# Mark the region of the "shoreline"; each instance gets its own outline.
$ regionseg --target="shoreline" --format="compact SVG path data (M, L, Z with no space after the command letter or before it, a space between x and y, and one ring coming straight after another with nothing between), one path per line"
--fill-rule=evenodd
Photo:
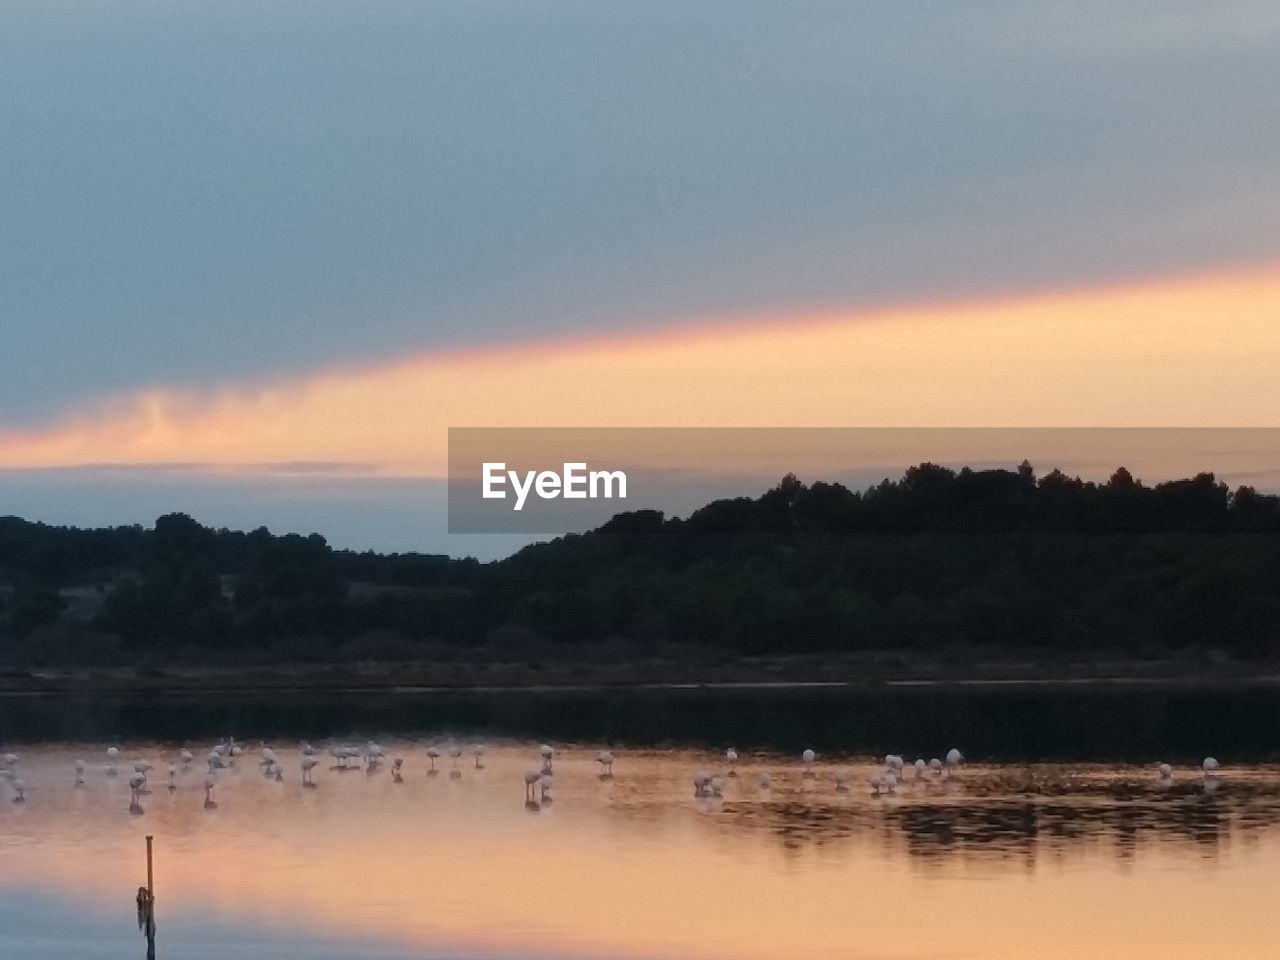
M1005 661L950 663L888 659L775 658L702 664L657 661L621 664L525 663L372 663L329 665L280 665L238 668L73 668L0 671L0 696L143 695L233 696L260 693L297 694L317 693L406 695L503 692L546 693L705 690L709 691L832 690L901 692L950 690L1195 689L1280 689L1280 662L1166 660L1162 661L1098 661L1045 664Z

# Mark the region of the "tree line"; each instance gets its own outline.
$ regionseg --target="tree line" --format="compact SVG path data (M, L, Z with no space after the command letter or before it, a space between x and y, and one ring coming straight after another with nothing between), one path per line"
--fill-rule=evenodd
M1280 498L1245 487L1230 489L1211 474L1147 486L1121 468L1104 484L1052 472L1038 478L1028 462L1013 470L953 470L926 462L864 491L788 476L758 497L715 501L681 519L646 510L618 514L597 530L533 545L494 563L424 554L384 554L334 549L321 537L210 529L182 513L160 517L154 525L85 530L0 517L0 662L19 665L322 662L365 660L626 660L638 658L845 653L870 651L1027 653L1048 656L1156 657L1190 649L1243 657L1280 656Z

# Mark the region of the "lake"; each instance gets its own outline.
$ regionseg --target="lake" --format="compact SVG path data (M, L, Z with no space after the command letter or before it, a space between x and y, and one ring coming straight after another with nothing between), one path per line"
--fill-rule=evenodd
M1228 952L1237 960L1275 956L1269 913L1280 862L1280 709L1271 691L1163 691L1092 686L1049 690L1014 688L611 690L158 698L0 697L0 753L18 753L15 774L0 779L0 956L91 960L146 955L133 898L145 878L144 836L156 838L157 957L174 958L595 958L1188 958ZM885 753L940 758L954 745L966 754L953 776L906 774L893 794L874 796L870 781ZM525 778L543 741L556 747L549 800L527 802ZM338 769L329 745L363 746L376 739L388 759L374 768ZM206 754L230 735L245 752L215 775L214 808L205 807ZM139 812L131 812L128 776L139 758L154 764ZM719 796L695 797L693 777L701 769L720 776ZM302 784L302 741L316 745L315 787ZM168 767L185 747L196 755L168 790ZM263 775L261 746L274 750L283 779ZM1205 783L1199 763L1209 753L1223 762L1218 778ZM614 753L613 777L602 777L597 753ZM1174 763L1173 783L1158 782L1156 763ZM108 774L110 744L120 747L116 776ZM23 781L25 802L15 804L14 775ZM839 770L849 772L849 790L836 789ZM799 756L807 746L819 754L810 767ZM76 783L77 758L87 761L83 784ZM391 772L396 757L404 759L402 783ZM731 775L724 749L740 753ZM477 769L473 745L486 745Z

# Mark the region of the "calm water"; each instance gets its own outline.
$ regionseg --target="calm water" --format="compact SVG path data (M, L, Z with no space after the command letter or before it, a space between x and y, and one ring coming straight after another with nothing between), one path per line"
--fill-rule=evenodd
M0 780L0 957L94 959L146 954L132 902L145 876L144 835L157 838L158 958L278 957L1019 958L1275 957L1269 910L1280 866L1280 770L1272 744L1280 738L1273 695L1081 690L1067 693L791 690L256 698L175 700L0 699L0 752L15 751L27 801L17 805L10 780ZM953 780L906 781L891 798L871 796L872 757L889 750L932 758L955 744L970 758ZM370 736L405 762L403 783L394 783L389 763L374 772L336 770L323 748L332 742L361 744ZM541 740L558 746L552 802L528 807L523 782ZM204 753L229 733L249 748L233 768L218 773L215 810L204 808ZM690 778L699 769L726 774L723 747L733 744L742 756L721 798L695 799ZM128 773L138 757L156 763L141 814L129 812ZM300 783L301 737L322 752L313 790ZM256 760L264 738L283 762L284 782L263 777ZM1207 752L1225 761L1218 787L1207 793L1196 767ZM169 792L165 767L185 745L198 756ZM426 747L456 744L467 750L455 774L447 753L430 772ZM613 779L601 779L594 756L606 744L617 754ZM1153 765L1162 758L1179 762L1173 786L1158 785ZM808 777L797 755L804 744L821 752ZM108 776L105 746L120 745L119 776ZM483 769L475 769L470 744L487 743ZM835 789L838 767L851 772L849 792ZM73 762L87 759L86 783L76 786Z

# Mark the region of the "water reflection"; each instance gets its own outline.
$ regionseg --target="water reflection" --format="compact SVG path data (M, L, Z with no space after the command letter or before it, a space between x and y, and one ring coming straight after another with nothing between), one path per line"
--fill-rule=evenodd
M731 778L721 749L613 747L612 777L601 776L600 742L557 743L553 785L542 791L540 737L504 740L485 729L483 763L467 762L476 744L453 725L446 731L381 738L385 764L340 765L317 739L313 787L304 786L301 742L273 738L274 764L259 763L259 742L214 775L215 806L205 805L209 739L107 740L18 745L16 770L0 784L0 957L125 957L142 948L133 925L134 893L145 878L144 835L157 837L158 956L225 956L228 946L257 957L347 956L748 958L967 957L1009 960L1090 956L1174 960L1230 950L1235 960L1273 956L1267 917L1272 879L1280 865L1280 765L1227 763L1213 792L1192 764L1178 767L1171 785L1158 782L1154 765L969 763L955 779L906 777L893 795L872 796L869 778L879 768L860 755L822 755L807 778L797 753L742 749ZM134 798L127 774L143 759L154 764L150 792ZM700 769L725 776L718 796L694 797L693 776ZM24 780L26 803L10 803L18 775ZM837 791L836 769L849 769L849 790ZM168 790L168 763L175 763L174 791ZM434 777L429 749L443 758Z
M279 693L248 695L93 697L0 696L0 744L161 738L174 741L205 740L246 732L273 740L455 731L459 735L611 744L638 747L668 744L722 750L729 744L797 755L803 747L880 756L891 750L930 757L954 743L968 744L985 759L1007 761L1195 761L1211 753L1228 762L1280 761L1280 747L1270 732L1280 728L1280 697L1266 689L1172 690L1100 685L1058 689L964 688L635 689L404 693Z

